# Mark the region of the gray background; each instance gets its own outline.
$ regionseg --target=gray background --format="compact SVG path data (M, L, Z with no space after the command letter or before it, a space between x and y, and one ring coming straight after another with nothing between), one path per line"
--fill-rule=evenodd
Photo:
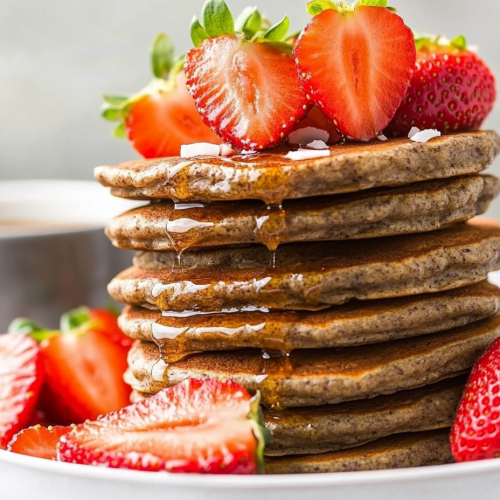
M150 79L147 49L154 36L161 31L171 34L180 53L190 48L189 28L191 17L200 12L204 0L0 0L0 179L43 178L91 179L93 166L132 159L137 156L126 141L118 141L110 136L111 124L100 119L101 92L132 93L143 87ZM464 33L471 44L479 45L481 55L492 67L496 74L500 75L500 37L498 23L500 16L500 0L393 0L393 4L411 27L423 31L446 34L451 37ZM305 10L306 0L268 0L257 5L274 21L289 13L294 31L303 27L309 18ZM237 13L256 0L226 0L233 13ZM500 106L498 106L484 127L500 129ZM495 211L500 215L500 203Z

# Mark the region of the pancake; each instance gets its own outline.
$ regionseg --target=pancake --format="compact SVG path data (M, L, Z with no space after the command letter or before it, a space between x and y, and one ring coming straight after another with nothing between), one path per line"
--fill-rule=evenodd
M458 224L446 229L429 233L365 240L361 244L355 241L287 244L277 249L275 267L269 267L269 255L266 248L257 246L185 252L182 258L184 269L173 269L177 258L175 252L139 252L135 259L135 266L119 274L108 286L108 291L115 300L135 305L181 312L190 310L213 311L251 306L277 309L312 310L345 303L352 299L379 299L442 291L472 284L486 279L488 273L500 268L500 225L474 224Z
M446 227L453 223L465 221L486 211L490 203L500 190L500 180L491 176L472 175L463 177L423 182L404 187L376 189L361 193L285 201L282 210L270 210L260 201L217 202L204 206L200 204L175 204L170 201L137 208L113 219L107 226L106 233L115 246L125 249L148 250L178 250L216 246L262 243L274 250L279 244L293 242L331 240L358 239L426 232Z
M458 405L466 383L467 377L459 377L420 388L401 392L388 396L380 396L372 399L325 406L289 409L278 412L264 409L263 415L266 428L272 432L273 436L271 443L266 446L265 455L270 456L277 456L303 454L315 454L351 448L394 434L425 431L450 427L453 423ZM135 392L133 397L134 403L149 395Z
M443 331L477 321L497 313L500 308L500 289L485 281L471 286L438 293L362 302L354 301L318 312L272 311L267 313L259 311L211 314L200 314L184 317L162 317L159 312L141 308L127 306L119 318L119 326L125 334L134 339L157 342L169 362L188 353L253 347L271 350L287 350L317 348L339 348L365 344L371 344Z
M360 447L324 454L291 456L266 459L265 470L266 474L322 473L335 472L348 472L416 467L453 463L449 442L449 429L425 432L395 435L369 443Z
M161 361L158 347L154 343L136 342L129 353L129 369L125 375L126 381L137 391L153 394L189 378L200 379L217 379L230 378L254 393L259 390L262 396L262 404L267 407L277 409L289 407L314 406L370 398L377 396L420 387L447 379L469 370L477 359L500 334L500 316L495 316L475 323L444 332L379 344L339 349L296 350L284 357L265 359L260 350L254 349L197 354L169 365Z
M259 199L269 204L279 204L285 199L310 197L358 191L376 187L407 185L416 182L476 173L486 170L500 149L500 137L494 132L479 131L444 136L423 144L413 142L408 139L392 139L385 142L375 141L367 144L351 143L330 147L331 156L317 159L293 162L285 158L288 149L284 147L278 148L269 153L245 156L239 155L230 158L212 157L200 157L189 159L175 157L150 160L138 160L114 166L103 166L95 169L95 177L102 185L111 187L112 195L137 199L173 199L183 201L213 201Z

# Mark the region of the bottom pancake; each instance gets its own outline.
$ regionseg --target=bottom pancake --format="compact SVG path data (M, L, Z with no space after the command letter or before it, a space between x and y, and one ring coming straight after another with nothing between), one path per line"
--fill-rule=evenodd
M414 467L445 464L453 462L449 441L449 429L395 435L369 443L365 445L347 450L317 455L303 455L282 457L266 458L265 465L265 471L269 474L323 473L363 471Z
M409 391L404 391L388 396L380 396L373 399L326 406L290 409L279 412L263 409L264 424L272 434L272 439L265 449L265 456L275 456L324 453L354 447L395 434L426 431L451 427L466 382L466 376L453 379ZM133 397L134 402L144 398L148 395L134 392Z

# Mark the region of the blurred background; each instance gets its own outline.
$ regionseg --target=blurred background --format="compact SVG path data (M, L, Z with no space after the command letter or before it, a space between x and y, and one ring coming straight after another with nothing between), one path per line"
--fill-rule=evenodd
M175 42L179 53L191 48L189 29L191 16L200 14L204 0L81 0L0 0L0 117L0 179L48 178L91 179L94 166L134 159L136 155L126 140L114 140L109 133L112 126L99 117L100 93L132 93L142 88L150 79L147 51L152 38L159 32L167 32ZM466 34L470 44L479 45L481 55L500 76L500 52L498 20L500 16L500 1L488 0L393 0L393 4L411 27L418 30L449 35ZM281 19L284 13L289 14L294 32L303 27L309 19L305 6L307 0L274 0L260 3L259 8L273 20ZM244 7L257 0L226 0L235 17ZM500 130L500 105L484 126Z

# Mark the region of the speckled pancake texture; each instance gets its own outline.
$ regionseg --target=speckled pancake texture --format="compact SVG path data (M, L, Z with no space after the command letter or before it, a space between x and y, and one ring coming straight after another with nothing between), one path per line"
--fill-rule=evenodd
M151 160L138 160L114 166L103 166L95 169L95 177L102 185L111 187L112 195L138 199L171 199L187 201L209 201L259 199L269 203L279 203L283 200L359 191L376 187L408 185L416 182L457 176L481 172L489 166L500 149L500 137L493 131L481 131L448 135L434 139L424 144L412 142L408 139L392 139L386 142L375 141L368 144L351 143L330 147L331 156L317 159L293 162L285 158L287 148L278 148L270 153L245 157L239 156L228 158L212 157L182 158L167 158Z
M219 202L205 205L176 204L170 201L155 203L132 210L111 220L106 229L106 233L114 245L124 249L147 250L166 250L260 243L273 246L277 243L330 240L358 239L426 232L443 228L457 222L463 222L486 211L490 203L500 190L500 181L492 176L471 175L462 177L417 183L410 186L372 190L361 193L285 201L281 212L270 210L260 201Z
M279 457L266 459L265 472L271 474L320 473L347 472L427 466L444 464L453 462L449 441L449 430L445 429L426 432L395 435L369 443L363 446L346 450L323 454Z
M183 257L184 270L173 269L176 262L176 252L140 252L135 259L135 266L119 274L108 286L109 292L116 300L134 305L173 311L199 310L204 311L221 311L228 308L249 306L266 307L274 309L312 310L345 303L352 299L377 299L438 292L473 284L486 279L488 273L500 268L500 225L476 224L458 224L446 229L429 233L365 240L362 245L355 241L288 244L277 249L275 268L269 266L269 252L262 246L217 249L186 253Z
M476 360L500 334L500 316L496 316L475 323L444 332L379 344L339 349L296 350L287 357L263 359L261 350L253 349L197 354L167 366L161 363L159 349L154 343L136 342L129 354L129 370L124 377L134 390L147 393L155 393L189 378L202 379L218 379L229 378L242 385L254 394L258 389L262 396L262 403L269 408L279 408L324 405L364 399L419 387L453 377L470 369Z
M434 333L465 325L495 314L500 310L500 289L486 281L470 286L438 293L369 301L352 301L346 304L315 312L302 311L240 312L199 315L183 317L161 317L161 312L127 305L119 319L119 324L124 333L134 339L149 341L161 340L164 351L181 352L197 352L223 350L250 347L274 350L310 349L327 347L337 348L376 343ZM153 325L158 322L165 327L165 335L153 334Z

